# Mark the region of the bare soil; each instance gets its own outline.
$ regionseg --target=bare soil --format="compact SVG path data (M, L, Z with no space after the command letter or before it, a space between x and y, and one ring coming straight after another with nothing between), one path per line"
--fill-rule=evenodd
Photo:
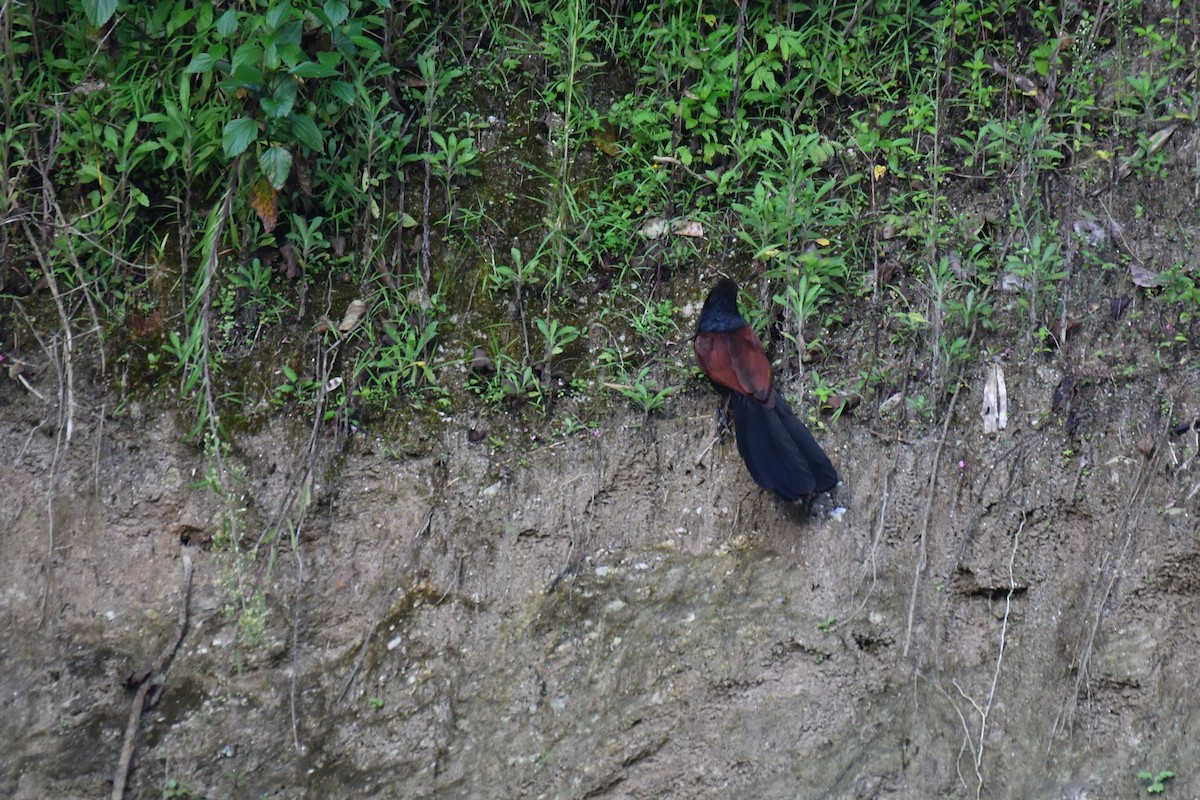
M845 483L801 522L752 485L731 442L713 444L713 398L697 390L656 420L617 410L592 433L530 450L523 464L499 463L486 446L468 444L465 421L448 420L421 454L398 456L383 438L361 432L319 466L313 513L272 574L265 643L237 649L223 585L229 564L210 544L220 513L213 495L192 485L206 467L202 453L185 444L180 414L146 405L112 420L103 391L84 398L69 444L51 408L14 381L0 382L0 520L5 558L0 563L0 797L107 798L133 696L124 684L169 642L182 603L182 552L195 563L188 629L156 705L144 717L131 780L132 797L924 798L928 797L1109 798L1144 794L1137 771L1175 770L1165 797L1200 797L1200 569L1197 431L1178 426L1200 413L1194 366L1143 362L1129 379L1097 375L1076 381L1070 414L1051 412L1054 392L1071 369L1064 354L1006 365L1010 406L1007 430L982 434L979 387L960 394L946 428L884 425L868 404L819 433ZM282 423L243 438L231 460L245 468L247 519L264 522L296 480L307 429ZM1086 322L1077 353L1114 340L1129 323L1099 314Z

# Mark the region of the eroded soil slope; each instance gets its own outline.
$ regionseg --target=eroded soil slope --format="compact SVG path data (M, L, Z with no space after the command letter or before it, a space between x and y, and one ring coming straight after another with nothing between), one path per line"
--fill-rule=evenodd
M530 451L523 464L501 463L451 421L424 454L397 457L387 441L362 432L317 466L313 512L272 573L264 644L238 649L222 583L230 567L211 545L219 509L210 493L191 486L206 465L169 413L145 409L114 422L93 402L65 447L42 404L13 381L0 385L3 558L0 795L18 798L108 797L132 697L123 682L160 652L177 622L184 550L195 564L188 630L156 708L146 715L131 781L135 797L1118 797L1140 793L1137 770L1174 770L1171 797L1200 794L1196 684L1200 669L1200 549L1197 544L1196 431L1167 423L1197 413L1197 395L1170 370L1145 370L1135 381L1080 380L1071 396L1074 432L1051 406L1065 371L1050 359L1035 365L1007 364L1010 426L993 437L981 433L978 392L961 394L948 429L879 433L874 410L839 419L820 434L845 479L837 500L798 523L752 485L731 443L713 445L712 397L689 395L666 420L615 413L591 433ZM247 518L262 524L294 484L307 431L277 427L245 439L231 460L245 469Z

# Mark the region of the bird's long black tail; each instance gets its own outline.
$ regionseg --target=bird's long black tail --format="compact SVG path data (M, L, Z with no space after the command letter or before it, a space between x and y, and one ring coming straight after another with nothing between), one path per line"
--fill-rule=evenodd
M795 501L814 492L827 491L837 485L838 477L833 465L808 430L794 415L784 400L776 395L774 407L766 407L751 398L733 393L731 399L738 450L757 485L774 492L785 501Z

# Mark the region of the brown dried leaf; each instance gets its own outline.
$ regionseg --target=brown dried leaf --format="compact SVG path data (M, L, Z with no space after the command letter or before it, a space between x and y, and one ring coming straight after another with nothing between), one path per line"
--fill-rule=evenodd
M294 158L292 172L296 179L299 187L304 195L311 197L313 194L312 186L307 167L307 162L303 155L298 154Z
M1154 272L1135 263L1130 263L1130 274L1135 285L1145 288L1152 288L1159 285L1160 281L1159 273Z
M265 177L260 177L251 190L250 204L260 219L266 232L272 232L277 222L278 210L277 205L278 193L270 184Z
M678 220L672 223L672 231L675 235L687 237L700 238L704 236L702 224L698 221L693 221Z
M295 248L290 244L285 244L280 247L279 251L283 259L286 266L286 276L289 281L293 281L300 277L302 273Z
M350 302L338 327L340 332L346 333L354 329L359 323L367 310L367 305L362 299L356 299Z

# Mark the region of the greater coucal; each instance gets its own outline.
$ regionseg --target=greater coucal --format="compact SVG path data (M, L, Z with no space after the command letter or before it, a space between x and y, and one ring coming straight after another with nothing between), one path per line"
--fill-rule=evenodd
M698 365L732 407L738 449L752 477L759 486L772 491L783 500L793 502L813 493L829 490L838 483L837 474L829 459L807 429L794 415L784 399L775 390L771 367L760 341L737 309L737 284L723 277L711 290L702 309L694 342Z

